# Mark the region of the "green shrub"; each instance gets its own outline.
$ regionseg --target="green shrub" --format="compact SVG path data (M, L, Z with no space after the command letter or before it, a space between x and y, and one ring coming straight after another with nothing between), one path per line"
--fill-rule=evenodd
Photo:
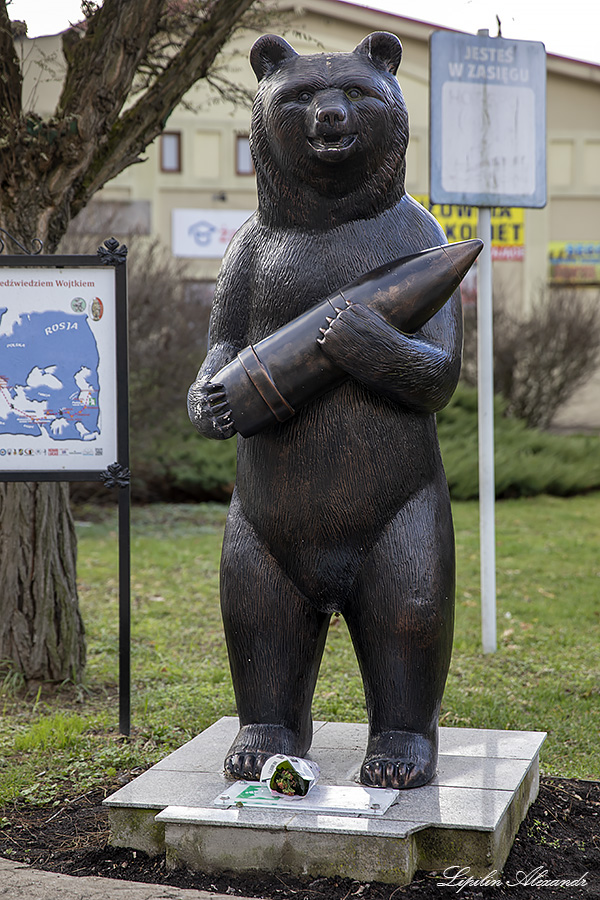
M543 493L561 496L567 496L600 488L600 437L593 435L558 435L527 427L524 421L505 416L505 402L497 396L495 400L495 469L496 497L501 498L532 496ZM477 498L478 489L477 391L460 384L448 407L438 414L438 429L446 473L452 498L463 500Z
M600 318L599 293L594 289L554 287L541 289L527 308L516 311L508 304L502 288L495 292L494 314L494 390L505 399L507 413L514 418L522 419L531 427L548 428L557 413L580 387L588 382L600 363ZM464 347L461 379L468 386L477 387L477 307L467 306L464 310Z
M184 404L179 415L170 415L167 428L159 434L142 432L139 439L132 442L132 497L139 502L153 502L158 500L181 501L199 501L214 500L225 502L229 501L235 480L236 462L236 440L213 441L198 434L188 419Z
M172 501L226 501L230 498L235 476L236 441L212 442L199 436L188 419L186 405L187 391L205 354L208 323L208 303L200 303L198 295L185 287L190 274L182 260L172 258L159 241L133 235L128 240L129 376L130 421L130 467L132 475L132 497L135 502ZM79 504L91 500L98 503L114 503L114 493L106 490L102 483L82 483L71 484L71 497ZM64 246L64 252L94 252L97 241L79 241Z
M212 441L199 436L182 408L179 415L171 415L160 432L143 432L132 444L133 497L145 503L160 500L199 501L210 499L225 502L229 500L235 478L236 440ZM593 435L559 435L527 427L525 422L505 416L505 403L498 395L495 399L495 467L496 495L499 499L544 494L568 496L600 488L600 437ZM477 391L460 384L449 406L438 414L438 429L447 478L453 499L475 499L478 495Z

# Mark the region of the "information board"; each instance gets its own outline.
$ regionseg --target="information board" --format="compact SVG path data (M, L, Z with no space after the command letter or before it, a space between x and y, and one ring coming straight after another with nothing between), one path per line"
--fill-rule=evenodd
M119 448L119 320L123 318L126 325L124 266L103 265L96 257L19 257L0 257L0 480L99 480L110 465L123 458Z
M430 38L430 193L434 203L450 203L484 207L543 207L546 203L546 57L543 43L439 31L435 31Z

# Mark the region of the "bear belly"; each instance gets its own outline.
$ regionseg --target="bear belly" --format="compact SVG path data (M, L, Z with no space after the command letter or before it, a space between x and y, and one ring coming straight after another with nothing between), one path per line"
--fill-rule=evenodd
M236 490L244 513L281 567L304 594L323 611L343 611L343 604L364 560L388 523L392 520L409 498L440 475L441 464L433 417L396 406L374 394L355 381L350 380L312 403L286 424L270 428L248 440L240 439Z

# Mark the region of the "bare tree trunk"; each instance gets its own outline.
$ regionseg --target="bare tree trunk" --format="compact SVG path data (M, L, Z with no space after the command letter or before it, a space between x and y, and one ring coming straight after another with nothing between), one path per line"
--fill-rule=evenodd
M0 473L0 670L12 669L22 674L26 681L80 681L85 667L86 651L83 622L79 611L76 580L77 543L69 499L68 483L3 483ZM45 241L45 252L54 252L55 247L32 210L27 232L18 213L0 205L0 225L20 241L29 242L35 236Z
M58 682L68 679L76 682L80 680L85 663L84 629L78 606L76 584L76 542L74 524L68 501L68 485L51 483L7 483L0 486L0 661L22 673L26 679Z
M22 75L10 21L8 0L0 0L0 225L28 249L35 238L44 241L45 254L54 252L71 219L106 182L140 158L146 147L164 128L170 114L194 83L209 74L217 55L254 0L208 0L181 7L163 0L103 0L88 18L86 29L70 29L63 37L66 71L60 100L53 116L44 118L22 107ZM0 667L12 666L29 680L79 680L85 663L84 630L78 608L76 585L76 545L66 483L2 484L0 474Z

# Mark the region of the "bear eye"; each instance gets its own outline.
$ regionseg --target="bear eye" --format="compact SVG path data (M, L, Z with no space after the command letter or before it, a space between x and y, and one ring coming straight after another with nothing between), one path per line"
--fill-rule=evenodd
M297 96L298 101L302 103L308 103L312 99L312 95L308 90L304 90L299 92Z
M363 97L363 93L360 89L356 87L352 87L345 92L349 99L354 100L358 100Z

